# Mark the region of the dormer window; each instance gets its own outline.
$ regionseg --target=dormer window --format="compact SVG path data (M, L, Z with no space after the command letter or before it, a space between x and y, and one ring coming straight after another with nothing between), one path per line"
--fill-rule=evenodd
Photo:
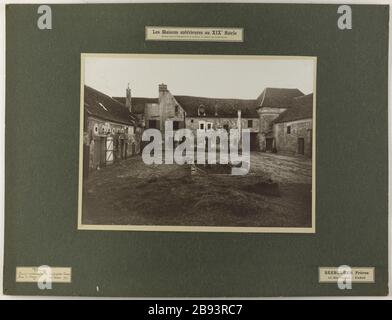
M198 115L201 116L206 116L206 111L204 106L202 105L200 105L198 109Z
M101 102L97 103L106 111L108 111L108 110Z

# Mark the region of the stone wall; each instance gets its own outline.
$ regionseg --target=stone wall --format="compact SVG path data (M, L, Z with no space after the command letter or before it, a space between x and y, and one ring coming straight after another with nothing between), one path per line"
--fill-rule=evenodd
M304 154L307 158L312 156L312 119L305 119L291 122L281 123L275 124L273 132L274 135L276 148L278 153L285 153L293 155L298 155L299 147L299 139L303 139L304 145ZM289 132L288 134L288 127L290 127Z
M228 129L232 129L237 128L237 118L220 118L202 117L188 118L187 116L186 120L185 127L195 131L199 128L199 122L203 121L205 123L212 123L212 129L216 130L217 129L223 129L226 124ZM250 132L259 132L259 119L253 118L241 118L242 128L243 129L250 129ZM248 120L252 120L252 127L248 128Z
M265 107L258 109L259 119L260 117L259 128L259 132L258 136L259 148L263 152L267 150L267 146L266 141L267 138L272 138L273 136L273 122L280 114L286 110L285 108L272 108Z
M160 84L159 87L159 109L160 129L163 133L166 120L177 121L179 122L179 128L184 128L185 111L184 111L164 84Z
M157 103L146 103L144 111L144 124L145 128L149 128L148 127L149 120L158 120L159 123L160 121L160 115L159 104Z

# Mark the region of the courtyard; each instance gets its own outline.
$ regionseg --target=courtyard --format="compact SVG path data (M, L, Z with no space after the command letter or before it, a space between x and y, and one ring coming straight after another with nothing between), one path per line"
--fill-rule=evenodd
M192 174L191 165L164 164L158 165L145 165L139 155L96 171L92 171L83 185L82 223L104 225L156 225L199 226L276 227L311 227L312 171L311 159L258 152L251 152L250 173L244 176L233 176L225 174Z

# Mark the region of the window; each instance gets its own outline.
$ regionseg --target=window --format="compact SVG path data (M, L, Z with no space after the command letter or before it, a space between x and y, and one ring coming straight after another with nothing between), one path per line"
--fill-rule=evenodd
M253 120L248 120L248 128L252 128L253 126Z
M287 126L287 134L291 134L291 126Z
M199 130L205 131L208 130L212 129L212 122L200 121L198 121L198 126Z
M195 121L192 119L189 121L192 123Z
M178 105L175 105L175 115L178 115L179 109Z
M173 130L178 130L179 128L179 126L180 122L178 121L173 121Z

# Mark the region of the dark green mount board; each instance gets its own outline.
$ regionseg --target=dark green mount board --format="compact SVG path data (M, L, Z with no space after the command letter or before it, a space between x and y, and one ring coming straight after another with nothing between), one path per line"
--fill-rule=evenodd
M388 291L388 148L387 129L388 37L389 7L378 5L352 5L352 29L340 30L337 25L339 5L235 4L99 4L95 5L50 5L52 12L52 29L41 30L37 27L38 5L8 5L6 9L6 164L4 293L15 295L47 295L193 297L329 296L387 295ZM315 233L257 233L122 231L77 230L78 202L81 53L183 54L297 56L317 57L316 178L316 208ZM243 28L244 41L239 43L175 41L145 41L145 26L235 27ZM375 283L352 283L352 289L340 290L336 283L319 283L319 267L337 267L342 265L375 268ZM16 268L43 265L72 268L71 283L53 283L50 290L40 290L36 283L16 282Z

